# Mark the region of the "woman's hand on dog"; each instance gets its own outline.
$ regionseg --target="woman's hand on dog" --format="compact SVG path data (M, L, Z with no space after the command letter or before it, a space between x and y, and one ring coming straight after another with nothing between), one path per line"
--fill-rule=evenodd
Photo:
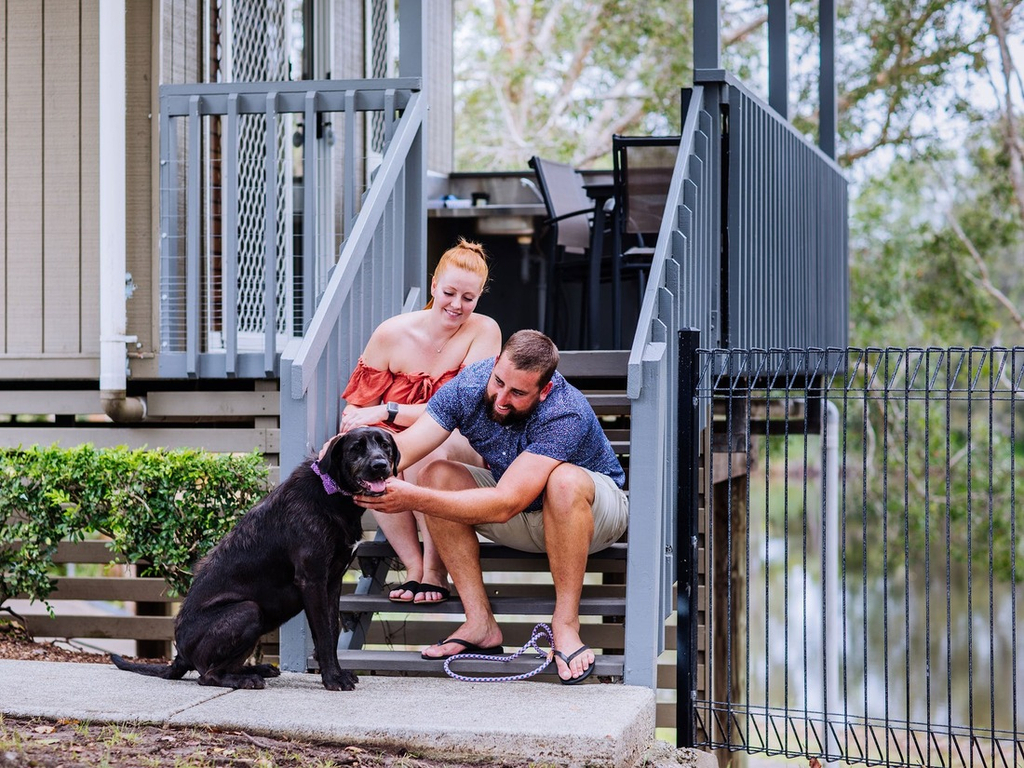
M358 505L371 510L388 514L404 512L416 508L415 497L418 486L392 476L386 482L384 495L372 496L358 495L354 496L354 500Z
M357 427L374 425L387 419L388 414L385 404L380 404L372 406L362 407L347 406L342 413L340 433L345 433Z

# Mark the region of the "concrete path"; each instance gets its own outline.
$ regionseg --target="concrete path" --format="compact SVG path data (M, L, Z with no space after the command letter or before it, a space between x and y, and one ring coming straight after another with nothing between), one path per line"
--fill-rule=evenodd
M67 718L97 722L130 722L174 726L203 726L320 741L404 749L435 757L508 758L556 766L604 766L626 768L635 766L716 765L711 755L672 749L654 741L655 696L650 689L612 684L562 685L542 682L466 683L444 678L363 676L354 692L331 692L323 689L318 675L288 673L268 681L265 691L247 691L202 687L193 680L167 681L116 670L113 665L0 660L0 712L13 716Z

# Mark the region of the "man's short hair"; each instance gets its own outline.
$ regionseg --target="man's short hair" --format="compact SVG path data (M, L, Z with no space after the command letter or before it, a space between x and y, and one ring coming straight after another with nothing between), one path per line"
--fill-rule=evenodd
M502 347L501 354L518 370L539 373L539 387L542 388L550 382L559 362L559 352L553 341L539 330L520 330L508 338Z

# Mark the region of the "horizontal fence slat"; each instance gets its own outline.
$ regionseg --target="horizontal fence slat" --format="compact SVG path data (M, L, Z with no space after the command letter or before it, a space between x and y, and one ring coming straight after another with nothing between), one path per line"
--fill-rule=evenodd
M48 446L53 444L70 445L90 443L99 448L126 446L130 448L199 448L216 453L247 452L258 450L263 453L277 454L280 450L280 430L276 428L196 428L190 429L150 427L77 427L73 428L39 427L18 423L16 429L0 427L0 448L15 448L36 445Z
M96 601L165 602L178 602L182 598L169 596L169 587L163 579L147 577L61 577L56 579L56 587L47 598L48 601L78 600ZM59 613L59 605L54 608ZM24 595L17 596L24 599Z
M173 637L174 627L174 617L94 616L57 616L53 618L43 615L30 615L24 617L28 626L29 633L36 637L73 638L133 639L144 640L166 640Z

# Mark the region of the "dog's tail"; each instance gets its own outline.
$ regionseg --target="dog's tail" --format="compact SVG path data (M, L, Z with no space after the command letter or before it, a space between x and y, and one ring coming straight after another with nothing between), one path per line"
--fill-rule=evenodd
M145 675L159 677L165 679L180 679L194 668L179 654L169 665L159 664L133 663L126 660L118 654L111 653L110 657L115 666L120 669Z

